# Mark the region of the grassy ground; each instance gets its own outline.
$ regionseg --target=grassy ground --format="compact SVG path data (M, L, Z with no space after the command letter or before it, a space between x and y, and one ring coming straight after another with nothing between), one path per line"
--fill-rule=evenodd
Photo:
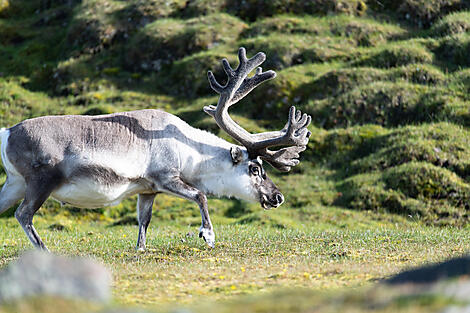
M147 243L149 249L143 253L136 252L134 248L137 231L137 226L110 226L106 222L83 223L78 220L69 220L66 229L59 231L57 225L61 222L58 218L38 217L36 222L37 228L50 249L58 254L91 257L103 262L114 274L113 293L115 303L119 305L137 305L149 308L182 306L199 307L208 301L228 308L231 301L248 301L254 297L272 297L272 292L284 290L293 297L301 297L287 290L305 290L305 294L321 292L322 296L317 298L320 302L328 300L333 294L347 294L346 290L356 290L360 295L368 294L373 285L379 281L403 269L464 254L470 247L470 233L465 229L435 228L408 221L400 223L381 221L379 227L339 227L325 220L316 227L308 223L302 227L282 229L266 226L232 224L215 218L217 245L215 249L209 249L201 239L197 238L197 227L154 221L149 228ZM6 265L31 246L15 219L1 219L0 243L1 265ZM337 216L344 220L358 218L353 216ZM307 307L314 305L315 301L305 299ZM327 213L322 209L318 209L318 214ZM267 215L275 212L262 212Z

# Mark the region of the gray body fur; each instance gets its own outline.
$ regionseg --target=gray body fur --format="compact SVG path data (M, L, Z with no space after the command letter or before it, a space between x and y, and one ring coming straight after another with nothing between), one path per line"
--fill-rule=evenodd
M47 116L26 120L2 132L2 158L7 174L7 180L0 193L0 214L19 200L24 198L15 215L33 244L40 248L47 249L32 225L33 215L50 195L60 201L79 207L101 207L116 204L128 196L139 193L138 206L139 228L138 249L145 249L145 234L150 221L153 201L156 194L164 192L195 201L200 207L202 219L200 234L211 247L215 239L207 208L206 194L210 195L235 197L253 201L260 201L264 208L280 206L284 198L269 178L260 179L250 174L248 165L257 162L262 170L261 161L249 159L245 148L231 144L209 133L194 128L175 116L159 110L142 110L98 116ZM234 161L233 146L238 152L240 160Z

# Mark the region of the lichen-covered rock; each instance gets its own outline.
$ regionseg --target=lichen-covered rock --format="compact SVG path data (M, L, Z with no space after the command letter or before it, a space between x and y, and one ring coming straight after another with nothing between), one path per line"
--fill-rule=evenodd
M26 297L43 296L43 295L56 296L75 299L80 298L89 301L97 301L104 302L110 300L111 293L110 291L111 275L108 270L101 265L91 260L58 256L36 250L27 252L15 262L8 265L0 274L0 302L5 301L9 301Z

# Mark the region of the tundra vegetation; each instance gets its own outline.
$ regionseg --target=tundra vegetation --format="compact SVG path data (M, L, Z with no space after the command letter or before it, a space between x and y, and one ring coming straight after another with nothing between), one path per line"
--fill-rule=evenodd
M287 175L270 171L272 178L284 193L285 203L273 211L263 211L258 205L227 199L208 201L213 222L219 225L216 249L208 249L198 237L199 210L193 203L165 195L157 197L147 240L148 251L140 254L132 249L137 232L134 197L113 208L87 210L61 205L49 199L35 217L35 224L52 251L68 255L92 256L105 263L114 273L113 293L116 305L139 305L164 311L183 304L196 311L206 311L209 306L223 312L300 312L317 310L321 312L355 312L364 310L422 312L439 311L455 302L443 296L403 295L376 291L377 281L410 267L462 255L470 249L470 157L470 57L470 3L463 0L271 0L188 0L81 0L0 0L0 127L7 127L29 117L54 114L99 114L146 108L160 108L177 115L192 125L230 139L201 108L218 102L207 82L207 70L212 69L218 81L226 79L219 62L224 57L236 65L238 46L245 46L249 57L260 50L268 54L263 69L277 71L277 78L258 87L231 112L235 120L252 132L281 129L291 104L312 116L311 137L301 163ZM4 266L31 246L9 210L0 219L0 266ZM0 312L51 310L50 300L57 312L101 310L99 305L54 299L33 299L1 305ZM5 181L4 170L0 169L0 184Z

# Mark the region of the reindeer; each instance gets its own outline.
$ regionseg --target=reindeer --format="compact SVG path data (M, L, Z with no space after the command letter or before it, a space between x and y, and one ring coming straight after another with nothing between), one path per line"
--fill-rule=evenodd
M7 179L0 193L0 214L23 198L14 215L34 246L43 250L47 249L34 227L32 221L34 215L49 196L72 206L93 208L116 205L125 198L138 193L137 211L139 231L136 249L145 250L146 232L151 218L154 199L158 193L167 193L196 202L200 209L202 220L199 234L211 248L215 245L215 236L209 214L206 195L234 197L245 200L259 202L264 209L276 208L283 203L285 198L263 169L264 160L280 171L288 171L299 162L299 153L305 150L311 133L307 129L312 117L291 107L287 124L282 130L251 134L234 122L229 115L228 109L261 83L275 77L275 71L263 72L259 66L267 57L261 52L247 60L245 48L238 50L239 64L235 71L226 59L221 60L223 68L229 80L224 87L217 82L212 72L207 72L211 88L220 95L217 106L205 106L204 111L213 117L218 126L243 146L232 144L212 134L192 127L174 115L158 110L151 109L94 116L46 116L25 120L14 126L0 131L2 161L7 174ZM247 75L257 67L256 72L251 78ZM278 146L278 151L269 149Z

